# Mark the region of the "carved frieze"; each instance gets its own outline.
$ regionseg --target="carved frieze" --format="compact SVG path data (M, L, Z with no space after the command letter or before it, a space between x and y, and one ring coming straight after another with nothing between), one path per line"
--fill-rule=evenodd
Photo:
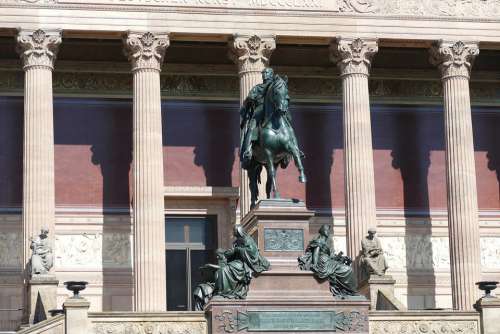
M500 237L480 237L481 259L481 263L483 268L496 269L500 269Z
M141 33L129 32L128 33L123 40L125 47L124 51L132 66L132 71L143 69L152 69L160 72L166 49L171 44L167 33L160 34L154 34L150 32Z
M240 73L255 71L259 72L269 65L269 59L276 46L275 36L259 36L255 35L251 36L244 36L236 35L229 43L229 57L238 65L238 69Z
M57 54L59 45L62 40L61 35L61 31L59 30L46 31L41 29L35 30L20 30L17 36L17 51L20 55L25 70L26 69L32 66L44 66L53 69L54 62Z
M402 334L409 333L420 334L435 333L458 334L479 334L479 327L477 321L469 320L458 320L454 319L452 320L422 320L412 321L408 320L370 321L370 333L375 334Z
M120 334L124 333L131 334L168 334L172 333L181 334L206 334L206 326L204 322L173 321L169 322L140 322L125 321L121 322L93 322L91 333L98 334Z
M470 72L475 57L480 53L476 43L465 43L461 41L452 42L444 41L440 41L433 44L430 50L430 62L437 67L441 73L442 79L445 79L451 77L464 77L468 79L470 78Z
M352 74L358 74L369 75L372 59L378 50L377 40L369 40L357 38L354 39L338 38L330 45L330 57L333 63L336 63L339 69L341 76Z
M105 233L104 236L100 233L94 234L85 234L58 235L55 240L56 268L90 268L94 269L105 268L131 268L130 233L112 233Z
M14 232L4 232L0 234L0 269L13 268L19 268L21 265L21 252L22 248L20 246L22 243L21 234Z
M74 94L98 96L115 95L124 95L128 96L132 94L132 77L129 73L73 72L60 72L56 70L53 75L54 94ZM166 72L160 78L162 96L175 97L210 97L239 98L239 79L235 76L201 75L173 75ZM369 81L370 97L375 100L388 98L405 100L424 99L442 103L442 84L437 80L412 80L378 79L372 77ZM341 81L333 77L303 77L289 76L289 91L296 99L315 100L340 100L342 95L342 86ZM484 101L500 98L500 82L493 82L471 81L470 86L471 101ZM21 92L24 88L24 75L22 71L0 70L0 90L7 92Z
M438 269L447 270L450 266L448 239L447 237L431 237L428 235L416 234L416 235L392 237L380 237L381 242L390 268L394 270L423 271L430 271Z

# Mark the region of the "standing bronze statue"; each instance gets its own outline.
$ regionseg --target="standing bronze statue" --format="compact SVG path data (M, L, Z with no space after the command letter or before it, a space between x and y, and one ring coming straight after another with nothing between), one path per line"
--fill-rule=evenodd
M263 165L266 169L268 176L266 183L266 190L267 198L271 198L271 193L275 199L280 197L276 184L276 172L278 165L285 169L292 158L299 171L299 182L306 183L306 178L302 162L304 154L299 150L297 140L291 122L291 116L289 110L289 100L287 79L274 74L272 68L265 68L262 72L263 83L255 86L251 89L240 110L241 120L240 126L243 133L240 148L240 160L243 168L248 171L251 195L251 208L253 208L258 199L258 183L260 183L260 175Z

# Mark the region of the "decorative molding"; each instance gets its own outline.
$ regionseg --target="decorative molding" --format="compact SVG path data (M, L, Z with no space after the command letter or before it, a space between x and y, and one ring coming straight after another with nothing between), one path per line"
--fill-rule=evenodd
M150 32L146 32L142 33L129 31L123 39L124 45L125 47L124 52L131 63L133 71L145 69L150 69L160 71L163 61L166 49L169 47L170 43L169 37L167 33L158 33L154 34Z
M339 37L330 44L330 58L333 63L336 63L339 69L341 76L353 74L362 74L368 76L370 71L371 63L373 57L378 51L378 42L374 39L362 39L358 38L352 39Z
M272 53L276 47L276 40L274 36L256 36L258 35L249 36L235 35L231 41L229 41L229 57L234 63L238 65L238 70L240 74L247 72L260 72L269 65L269 60Z
M479 53L479 51L477 43L465 43L461 41L454 42L444 41L441 41L434 43L430 50L430 56L429 61L438 68L441 73L442 81L450 77L463 77L469 80L471 69L474 59Z
M151 334L175 333L190 334L205 334L207 330L204 322L173 321L167 322L155 322L133 321L101 322L93 321L91 333L98 334L120 334L124 333L133 334L142 334L146 333Z
M3 0L10 3L33 6L34 5L49 5L53 7L58 7L74 5L91 5L104 6L108 8L122 8L139 7L152 9L181 7L196 8L200 10L204 8L211 10L219 8L225 10L229 9L238 10L244 9L257 10L269 10L290 11L308 13L312 11L318 11L338 14L388 17L392 16L432 17L467 18L483 18L500 19L500 0L370 0L333 0L329 1L311 0L280 1L266 0L237 0L215 1L204 1L203 4L195 0L165 0L152 4L146 0L129 0L126 5L118 4L112 0L54 0Z
M232 310L223 310L218 314L214 315L214 317L217 321L217 322L216 326L220 329L227 333L232 333L236 331L237 331L237 320L234 316Z
M435 333L458 334L478 334L480 333L478 321L470 320L457 320L459 319L448 320L396 320L396 317L394 320L374 321L370 319L370 333L375 334L402 334L409 333L420 334Z
M39 66L46 67L52 70L54 66L54 61L55 61L59 46L62 40L60 30L46 30L38 29L36 30L19 30L17 37L17 51L20 55L23 65L23 69L26 70L33 66Z

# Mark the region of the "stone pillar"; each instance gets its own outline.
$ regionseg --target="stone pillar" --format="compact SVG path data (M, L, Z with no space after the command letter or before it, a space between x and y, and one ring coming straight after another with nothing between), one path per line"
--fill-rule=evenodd
M371 126L368 82L371 60L378 50L377 40L336 38L332 43L330 49L331 60L336 63L339 69L343 88L343 120L345 192L347 238L347 253L354 260L359 257L362 239L366 236L368 228L376 225L376 210Z
M85 299L81 297L70 297L63 303L63 307L65 314L65 334L86 334L90 333L90 322L88 318L88 311L90 306L90 302Z
M133 211L134 237L134 277L135 287L134 310L140 312L166 311L166 277L165 254L164 197L162 129L160 80L160 73L165 51L169 44L168 34L154 34L150 32L142 33L128 32L124 39L125 49L132 66L133 80Z
M275 40L275 36L259 36L255 35L251 36L235 35L233 39L229 42L230 51L228 56L238 65L238 73L240 80L240 104L242 104L252 87L262 82L262 77L261 73L264 68L269 65L269 59L276 46ZM250 210L250 193L249 182L246 170L240 169L240 218L242 219ZM261 177L262 182L259 187L259 199L266 199L265 186L265 182L267 178L267 174L264 168Z
M54 160L53 109L52 74L55 59L61 39L61 30L39 30L20 30L17 36L17 50L20 55L25 73L24 104L24 136L23 159L23 210L22 214L23 230L23 266L27 265L31 257L30 239L39 235L42 227L48 228L50 241L53 249L53 243L55 232Z
M461 41L455 42L440 41L434 44L430 51L430 60L440 70L444 94L444 108L446 155L446 166L449 236L453 305L454 309L463 310L472 310L474 304L479 297L474 283L479 281L481 273L480 258L478 212L475 165L469 87L469 80L472 63L479 51L476 43L465 44Z
M500 299L495 297L482 297L476 304L476 308L481 314L481 320L482 334L496 334L500 333L500 322L498 321L500 318Z

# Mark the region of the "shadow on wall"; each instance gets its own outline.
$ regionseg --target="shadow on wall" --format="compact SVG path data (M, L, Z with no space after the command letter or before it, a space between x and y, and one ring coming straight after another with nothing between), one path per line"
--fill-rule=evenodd
M0 190L0 207L9 208L22 206L22 186L23 182L22 178L23 162L23 101L22 97L0 97Z
M443 134L442 130L443 124L442 116L439 111L426 109L421 111L414 107L410 110L403 107L375 108L376 112L373 114L374 150L391 150L392 167L400 171L403 189L403 207L405 219L405 234L404 241L406 269L408 284L407 304L409 309L436 308L436 286L435 267L432 240L432 226L430 216L429 189L429 170L431 163L430 155L432 150L444 151Z
M164 149L171 150L176 153L166 153L164 158L165 180L166 184L171 185L203 186L224 187L238 186L239 182L239 162L237 158L239 146L239 121L238 104L234 102L205 102L183 101L166 101L162 103L163 143ZM201 167L203 171L203 176L198 175L195 166ZM169 154L175 155L175 159Z
M488 196L488 202L481 205L491 209L500 209L500 122L500 116L497 108L474 108L472 117L474 136L474 144L476 152L486 152L487 166L488 170L495 172L497 183L497 189L492 190L491 196ZM478 196L482 196L484 194L478 191Z
M89 100L79 99L55 99L55 145L63 148L73 146L69 152L56 154L56 159L61 159L59 167L66 165L64 170L67 174L58 174L58 178L76 178L62 183L80 189L58 189L60 198L63 198L65 206L83 200L85 206L95 206L103 211L102 233L93 236L77 235L74 240L81 240L82 247L89 252L100 252L92 255L101 259L102 271L102 311L132 310L132 269L130 261L130 239L131 229L129 208L131 195L129 176L130 172L132 140L132 105L130 101ZM98 166L102 179L102 183L90 174L92 165ZM78 257L79 249L76 244L73 249ZM86 191L91 193L84 196L77 193ZM71 195L64 195L69 191ZM100 199L101 203L95 202Z
M333 199L332 189L343 190L341 185L332 184L332 169L334 161L334 149L342 149L342 120L340 106L336 105L320 107L316 106L297 105L291 110L293 118L293 124L296 130L296 135L301 149L305 154L304 165L307 178L305 199L307 207L312 208L320 208L325 210L325 214L331 215L334 200ZM292 164L289 168L296 168Z

